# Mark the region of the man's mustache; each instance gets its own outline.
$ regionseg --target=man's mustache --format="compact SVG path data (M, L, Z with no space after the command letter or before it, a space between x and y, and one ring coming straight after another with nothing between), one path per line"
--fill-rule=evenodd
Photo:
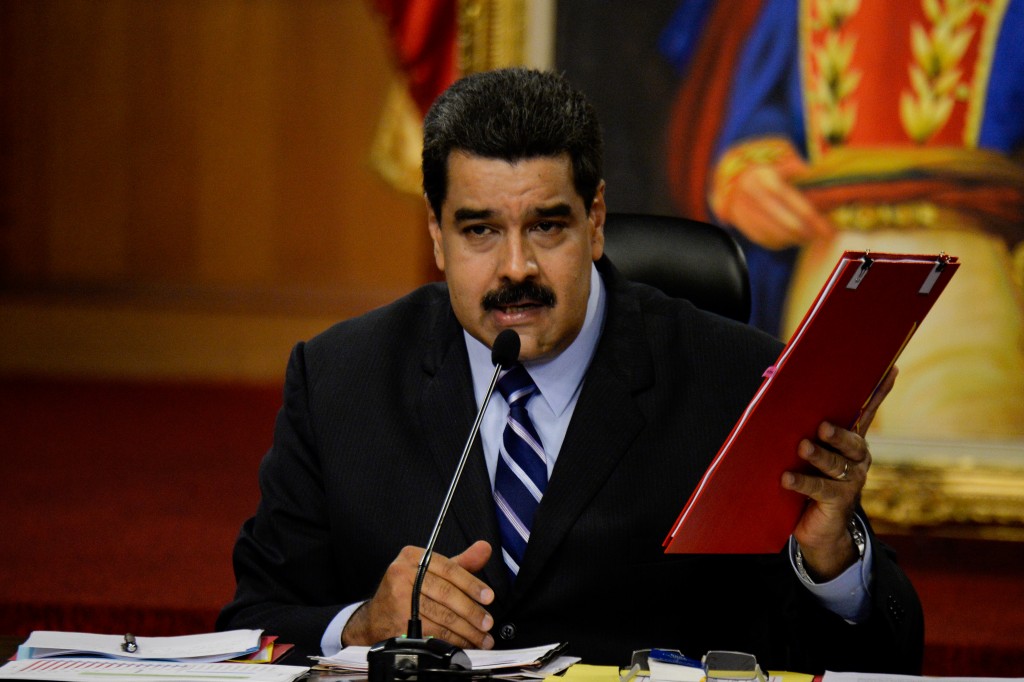
M525 301L531 301L547 307L554 307L556 300L555 293L549 288L534 282L522 282L504 285L498 289L486 293L482 300L483 308L488 311L499 308L504 308Z

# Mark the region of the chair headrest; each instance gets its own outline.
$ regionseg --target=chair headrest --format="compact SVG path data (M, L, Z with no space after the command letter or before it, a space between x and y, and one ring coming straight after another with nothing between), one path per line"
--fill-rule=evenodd
M685 218L639 214L608 213L605 227L605 253L626 278L656 287L669 296L688 299L699 308L744 322L749 321L751 302L749 278L745 257L736 240L726 230L714 225Z

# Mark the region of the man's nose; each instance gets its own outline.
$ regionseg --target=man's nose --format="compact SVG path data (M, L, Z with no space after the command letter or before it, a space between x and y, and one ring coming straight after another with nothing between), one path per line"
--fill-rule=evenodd
M499 277L515 282L520 282L539 273L534 250L528 238L517 231L509 235L505 241L500 267Z

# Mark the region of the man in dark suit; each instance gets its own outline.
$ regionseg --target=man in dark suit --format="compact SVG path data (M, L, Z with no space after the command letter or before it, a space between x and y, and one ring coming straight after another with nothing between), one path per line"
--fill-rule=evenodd
M746 650L771 669L919 671L922 651L922 615L915 592L886 549L877 543L857 503L871 460L863 435L823 423L817 442L803 441L798 451L820 474L787 474L782 481L750 481L751 485L782 485L810 500L787 548L768 556L666 556L660 543L781 347L769 336L623 279L603 254L604 192L599 124L584 97L557 75L509 68L461 79L436 101L424 122L424 185L435 258L448 283L425 286L388 306L340 324L293 350L272 447L260 468L262 499L255 517L244 524L234 554L238 591L217 622L219 627L263 627L308 653L337 651L342 645L373 643L405 632L414 571L440 505L490 375L489 347L503 328L519 332L527 384L492 400L423 586L424 633L467 647L514 647L568 641L568 652L594 663L627 663L632 649L668 645L696 657L711 649ZM864 428L893 382L890 378L868 408Z

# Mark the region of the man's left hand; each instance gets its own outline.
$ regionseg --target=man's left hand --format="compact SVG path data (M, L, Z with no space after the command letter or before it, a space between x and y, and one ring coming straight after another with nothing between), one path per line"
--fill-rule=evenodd
M848 528L863 489L871 462L871 456L864 436L879 406L894 385L897 371L894 366L868 403L854 431L823 422L818 429L818 443L805 439L798 446L798 455L820 471L820 475L792 472L783 473L782 487L806 495L810 500L793 533L803 553L804 565L813 579L822 582L835 578L855 562L858 555Z

